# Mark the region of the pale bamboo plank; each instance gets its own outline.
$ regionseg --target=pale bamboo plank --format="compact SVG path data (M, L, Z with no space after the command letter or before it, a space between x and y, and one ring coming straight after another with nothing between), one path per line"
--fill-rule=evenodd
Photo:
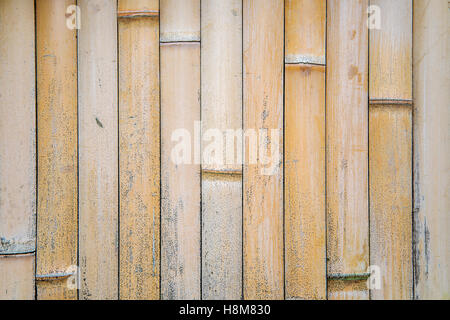
M414 220L415 298L422 299L450 299L450 252L449 248L450 238L448 230L449 225L450 199L450 163L449 159L450 149L450 110L449 106L450 96L450 59L449 55L450 49L450 13L447 0L428 1L416 0L414 4L414 61L414 96L415 102L414 121Z
M285 62L289 64L285 68L285 132L286 136L285 167L285 267L286 299L326 299L326 256L325 233L325 67L311 64L325 64L326 0L285 0Z
M119 151L120 210L119 295L120 299L159 299L160 295L160 157L160 135L159 70L159 18L155 17L121 18L118 25L119 41ZM135 7L134 1L120 0L119 5L119 13L125 11L138 11L147 8L154 8L154 1L147 1L147 6ZM138 5L144 5L141 1Z
M368 299L367 280L338 280L334 279L328 281L328 288L327 286L328 294L328 300L355 300Z
M411 164L412 140L411 105L407 104L412 100L412 0L393 1L383 0L372 0L370 4L378 7L381 15L380 28L370 30L370 41L369 45L370 55L369 95L372 102L369 113L369 161L370 183L370 264L380 267L381 288L372 288L371 299L410 299L412 295L412 185ZM402 105L387 105L388 101L406 103Z
M285 86L285 107L286 111L285 124L285 235L286 246L285 257L286 299L326 299L326 265L325 220L325 66L300 65L286 65Z
M363 273L367 271L369 260L368 221L368 86L367 82L368 72L368 31L366 26L368 1L338 0L329 0L327 7L327 95L326 101L327 137L327 242L328 276L339 273L346 274ZM335 280L330 279L328 289L329 298L351 297L363 299L368 298L368 290L362 290L355 280L343 280L347 283L343 288L344 292L340 293L340 285L332 284Z
M161 229L162 235L161 250L161 293L163 299L200 299L200 264L200 167L197 154L200 143L200 136L195 131L195 122L200 120L200 43L186 43L165 44L161 46L161 133L162 137L161 154L161 182L162 196ZM185 162L176 164L173 157L174 148L180 144L186 147L185 154L190 153ZM176 134L181 128L188 136L179 140Z
M160 41L163 42L186 41L200 41L200 0L161 0L161 26Z
M212 140L202 142L205 153L202 165L203 172L202 179L202 299L240 299L242 294L242 152L236 156L235 142L227 144L226 138L227 130L242 130L242 0L223 1L219 0L202 1L201 57L202 101L202 132ZM215 146L222 147L219 158L209 158L207 150ZM227 152L222 152L228 146L234 149L227 157ZM217 172L217 174L207 174L208 170ZM242 137L242 131L236 132Z
M34 258L36 235L35 223L36 205L36 196L35 103L35 37L34 2L30 0L24 1L5 0L0 2L0 200L0 299L34 299ZM4 257L3 255L27 253L32 253L25 256Z
M300 62L304 63L325 64L325 45L326 23L326 0L285 0L285 53L285 61L288 63L296 63Z
M34 283L35 273L35 256L33 252L32 254L20 255L4 255L0 256L0 300L33 300L35 289Z
M37 262L36 272L39 277L49 274L64 273L71 265L77 265L77 231L78 227L77 210L77 59L76 31L66 27L66 8L76 2L72 0L41 0L36 2L37 65L38 147L38 179ZM51 280L37 282L37 299L77 299L77 290L67 287L65 280Z
M370 199L370 256L371 264L380 267L381 287L371 290L371 299L410 299L412 295L412 173L412 139L411 106L382 106L372 105L369 112L370 144L369 143Z
M118 3L119 16L121 12L122 13L143 12L149 11L147 12L151 13L152 12L156 14L159 12L159 0L119 0Z
M273 149L278 159L271 159L276 162L265 166L261 161L256 164L250 164L248 159L245 160L243 185L244 199L243 207L244 225L243 245L244 257L244 299L283 299L284 295L283 236L283 132L283 52L284 38L283 34L284 8L282 0L244 0L243 5L244 36L243 43L244 61L244 129L260 130L264 131L271 137L272 130L278 130L279 142L274 138L267 141L260 141L260 145L267 146L270 151ZM246 143L246 150L252 147L250 143ZM263 171L272 165L274 170Z
M370 5L377 6L380 11L380 29L374 29L370 30L370 82L370 99L412 100L412 0L371 0Z
M242 174L207 173L203 171L202 178L202 208L203 212L202 225L202 298L206 300L221 299L230 299L237 300L242 298Z
M78 4L82 13L78 47L79 109L79 247L81 283L80 299L118 299L118 160L117 77L117 9L115 1L105 0L80 0Z

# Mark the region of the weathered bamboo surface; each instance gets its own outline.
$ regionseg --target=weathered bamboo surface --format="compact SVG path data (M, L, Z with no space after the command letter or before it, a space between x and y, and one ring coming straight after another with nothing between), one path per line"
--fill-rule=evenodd
M117 9L115 1L103 0L79 0L78 4L82 12L81 25L78 35L78 59L79 105L78 110L79 124L79 248L81 285L80 290L80 299L118 299L118 139L117 62Z
M326 1L306 0L285 0L285 63L285 200L285 287L287 299L326 299L325 192L325 39L326 17Z
M227 140L227 130L241 130L232 132L242 137L242 0L223 1L219 0L202 1L201 14L202 29L201 34L201 107L203 140L202 145L203 154L202 171L202 299L240 299L242 295L242 149L233 141ZM221 151L227 149L230 153ZM216 146L218 151L213 151Z
M359 285L353 280L344 280L344 285L331 284L339 274L361 274L366 272L369 263L368 202L368 45L368 31L366 26L368 1L339 0L328 0L327 12L327 91L326 95L327 149L327 265L329 281L328 290L328 298L332 299L347 298L368 299L368 290Z
M412 166L412 131L411 106L386 105L371 105L369 113L370 141L369 147L370 181L370 259L371 265L380 267L381 287L371 290L371 299L410 299L412 295L412 234L412 178L411 174Z
M35 259L34 252L30 254L20 255L4 255L0 256L0 300L31 300L35 298Z
M285 131L286 138L285 147L285 245L286 298L298 299L326 299L326 257L325 234L325 66L299 65L286 65L286 80L285 97L286 104Z
M412 0L391 1L387 0L372 0L369 4L378 6L382 19L379 29L371 29L369 46L370 54L369 94L371 103L369 113L369 163L370 185L370 264L379 267L381 279L380 287L371 289L371 299L412 299L412 293L412 143L412 6Z
M161 0L161 26L160 41L163 42L188 41L200 41L200 0Z
M77 206L77 49L76 30L67 28L65 12L68 6L76 4L74 0L41 0L36 2L37 84L37 120L38 186L37 229L37 253L36 270L38 299L77 299L77 290L68 287L64 278L49 279L48 275L63 275L72 265L77 266L77 233L78 227Z
M161 299L201 299L201 281L200 220L201 216L200 199L201 186L199 153L200 137L200 44L196 42L178 42L161 44L161 149L161 209L161 230L162 234L161 253ZM178 162L177 155L186 156L185 161ZM176 146L181 144L182 149L178 154ZM176 133L184 134L179 137Z
M370 29L370 86L370 100L380 100L384 101L388 99L401 102L405 100L407 103L411 101L412 97L412 0L399 0L395 1L383 0L370 0L370 5L379 7L380 13L380 22L379 29Z
M450 124L449 61L450 13L448 0L65 0L0 0L0 299L428 299L449 299L449 184Z
M286 63L308 63L321 65L325 64L325 47L326 25L326 0L285 0L285 59Z
M414 230L414 269L415 299L449 299L450 269L449 232L450 190L449 186L450 176L449 158L450 150L450 111L449 107L450 95L450 59L449 55L450 13L447 0L425 1L415 0L414 5L414 49L413 53L414 79L414 97L415 101L414 116Z
M259 152L275 154L270 164L264 165L261 160L255 164L244 163L243 194L243 281L244 299L284 299L283 232L283 89L284 4L282 0L243 0L243 27L244 111L244 130L252 129L267 134L259 137ZM245 146L246 154L249 155L250 142L246 141ZM274 131L277 135L273 136Z
M0 2L0 300L7 299L33 299L35 294L34 285L34 272L36 231L35 227L36 211L36 177L35 170L36 166L35 131L35 36L34 1L21 1L5 0Z
M160 120L159 47L159 15L127 17L130 12L158 12L158 1L134 1L120 0L118 6L118 14L119 54L119 130L120 204L119 295L120 299L159 299L160 294Z

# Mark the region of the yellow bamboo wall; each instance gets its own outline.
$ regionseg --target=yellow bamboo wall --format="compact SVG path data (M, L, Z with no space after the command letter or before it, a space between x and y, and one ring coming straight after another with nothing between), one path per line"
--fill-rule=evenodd
M449 299L448 214L450 207L448 189L449 157L449 2L445 0L0 0L0 299ZM173 162L180 150L174 147L185 138L180 133L189 135L189 147L182 150L189 163ZM72 25L74 8L78 8L79 25ZM236 145L227 145L229 130ZM224 148L214 152L212 145Z

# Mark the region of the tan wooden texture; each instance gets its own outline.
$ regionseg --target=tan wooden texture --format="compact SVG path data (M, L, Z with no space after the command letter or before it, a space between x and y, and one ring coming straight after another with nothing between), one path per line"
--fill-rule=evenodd
M372 0L370 4L379 8L381 17L380 29L371 29L369 46L370 54L369 94L371 102L369 114L369 163L370 185L370 264L380 268L381 288L372 288L371 299L412 299L412 173L412 121L411 117L412 85L412 0L389 1L385 0Z
M285 91L285 222L285 285L287 299L326 299L325 193L325 72L326 0L287 0L285 11Z
M380 267L381 287L371 290L371 299L410 299L412 295L412 163L412 138L411 105L399 106L371 105L369 115L370 146L369 150L370 194L370 257L371 265Z
M370 82L370 98L375 99L410 100L412 96L412 0L370 0L370 5L378 7L380 20L379 29L370 29ZM377 18L374 12L373 18Z
M160 293L160 147L160 129L159 125L160 113L159 82L159 18L152 17L120 18L118 23L119 45L119 167L120 205L119 294L120 299L159 299ZM119 13L125 11L137 11L153 7L154 1L140 2L141 7L134 7L135 3L122 0L119 4Z
M36 269L37 277L53 274L64 273L69 267L77 265L77 231L78 227L77 208L77 56L76 30L68 29L66 22L66 11L68 6L76 4L73 0L41 0L36 2L37 81L38 173L37 248L37 264ZM37 299L77 299L77 290L68 287L64 279L37 281Z
M35 36L34 2L30 0L22 1L5 0L0 2L0 289L0 300L7 299L34 299L34 261L36 234L35 223L36 215L36 176L35 171L36 165L35 134ZM18 255L11 258L5 255ZM29 255L20 255L24 253Z
M333 279L328 281L327 286L328 296L328 300L355 300L368 299L367 280L345 280Z
M243 193L243 229L244 299L284 299L283 234L283 157L283 54L284 38L283 40L284 8L282 0L243 0L243 21L244 37L243 41L244 93L244 130L250 129L265 133L270 139L259 139L260 154L269 152L276 155L268 166L263 164L260 156L258 164L250 164L249 160L244 166ZM245 149L247 154L252 146L250 140L247 140ZM273 130L277 130L278 137L272 137ZM274 170L269 170L272 164Z
M201 141L204 154L202 168L202 299L240 299L242 295L242 149L236 150L237 142L226 141L228 130L242 130L242 0L227 1L217 0L202 1L201 16L202 22L201 39L201 78L202 132L206 140ZM219 154L207 151L217 146ZM243 131L234 131L242 137ZM233 150L228 153L221 150Z
M369 265L368 218L368 63L368 31L366 26L368 1L338 0L328 0L327 12L327 96L326 100L327 142L327 244L328 276L332 278L334 274L350 274L366 272ZM339 290L342 286L329 284L329 298L350 297L363 299L368 297L368 290L354 283L353 290L351 283L344 286L345 292L333 292L334 289Z
M415 281L415 298L422 299L450 299L450 251L448 247L450 240L449 232L450 190L449 186L450 176L449 158L450 150L450 110L449 106L450 96L450 52L450 12L447 0L424 1L416 0L414 4L414 65L414 98L415 102L414 115L414 223L415 230L414 249L415 269L414 273Z
M200 299L200 270L201 264L200 253L200 166L199 162L200 132L200 124L195 125L200 119L200 44L196 42L185 43L180 42L161 45L161 137L162 141L161 150L161 185L162 195L161 230L162 234L161 251L161 299ZM188 154L185 162L179 163L175 160L179 144L186 149L180 153ZM180 130L184 130L184 139L176 135Z
M325 45L326 23L326 0L285 0L285 61L288 63L296 63L301 62L306 63L321 64L325 64Z
M32 254L20 255L4 255L0 256L0 300L30 300L34 299L35 293L34 279L35 277L35 257L33 252Z
M161 0L161 42L186 41L200 41L200 0Z
M118 299L118 139L117 64L117 9L115 1L105 0L79 0L78 4L81 10L81 28L78 34L78 45L79 117L79 244L80 269L81 279L80 299Z
M295 65L286 65L285 86L285 192L285 267L286 299L326 299L326 293L325 193L325 67L300 64Z

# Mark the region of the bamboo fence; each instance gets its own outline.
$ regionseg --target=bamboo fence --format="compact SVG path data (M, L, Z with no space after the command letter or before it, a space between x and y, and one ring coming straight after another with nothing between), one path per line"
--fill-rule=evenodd
M449 1L441 0L0 0L0 299L449 299L449 137Z

